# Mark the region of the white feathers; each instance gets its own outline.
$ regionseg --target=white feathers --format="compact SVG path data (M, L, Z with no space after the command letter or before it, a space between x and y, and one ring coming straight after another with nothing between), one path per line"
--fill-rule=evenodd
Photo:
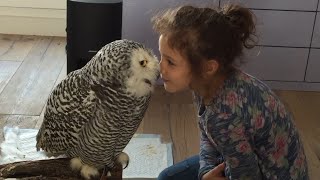
M72 169L77 171L80 170L82 176L87 179L91 179L91 177L94 177L99 175L99 171L94 167L87 165L86 165L82 163L80 158L73 158L72 160L71 158L70 165Z
M70 162L70 167L71 165L72 170L76 170L76 171L81 169L82 165L83 165L80 158L72 158Z
M91 179L91 177L95 177L99 175L99 173L98 169L92 166L87 165L83 165L81 168L81 172L80 170L82 176L87 179Z
M144 96L150 93L153 89L155 82L157 79L159 66L158 61L155 56L151 56L147 51L141 48L138 49L134 50L133 51L131 57L132 61L131 62L130 70L132 71L132 76L128 79L126 83L127 91L139 97ZM146 64L141 64L140 65L141 61L147 61ZM149 81L151 84L147 82L145 81Z
M117 161L121 163L123 167L129 166L128 165L129 161L129 157L128 154L127 154L123 152L122 153L121 152L117 158Z

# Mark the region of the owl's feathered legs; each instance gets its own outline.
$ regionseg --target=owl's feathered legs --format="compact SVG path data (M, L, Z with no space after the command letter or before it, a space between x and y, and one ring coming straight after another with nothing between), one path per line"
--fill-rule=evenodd
M117 162L119 162L122 166L124 170L128 165L129 163L129 158L128 154L124 153L126 152L121 152L117 158Z
M82 163L80 158L72 158L70 164L71 162L71 168L74 170L80 170L82 177L84 177L86 179L90 179L99 175L99 170L96 168L92 166L87 165ZM123 169L127 167L129 163L129 157L127 153L121 152L117 158L117 163L115 164L121 164L121 165ZM111 176L111 169L105 167L103 174L103 176Z
M92 179L90 178L95 177L99 175L99 173L98 169L92 166L86 165L87 164L82 164L81 159L79 158L73 158L71 161L71 168L74 170L80 170L82 177L84 177L86 179Z

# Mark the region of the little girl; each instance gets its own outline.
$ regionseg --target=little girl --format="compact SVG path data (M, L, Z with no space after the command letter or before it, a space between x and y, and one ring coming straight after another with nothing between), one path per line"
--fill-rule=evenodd
M277 96L265 84L254 77L243 72L235 66L236 59L240 59L244 48L254 48L255 26L252 12L248 9L237 5L228 5L218 10L207 8L199 8L191 6L185 6L170 10L152 19L155 31L159 33L159 50L161 55L160 70L166 92L178 92L189 88L194 94L195 100L198 105L199 127L201 131L200 148L200 154L165 169L159 176L159 180L170 179L205 179L276 179L280 180L299 179L309 179L308 171L304 149L292 116Z

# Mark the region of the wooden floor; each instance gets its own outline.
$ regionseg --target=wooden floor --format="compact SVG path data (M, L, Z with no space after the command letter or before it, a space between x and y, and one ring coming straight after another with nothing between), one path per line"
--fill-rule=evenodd
M3 126L17 126L23 128L37 128L41 125L46 99L51 91L66 75L66 69L65 38L59 37L50 37L7 35L0 34L0 142L3 139ZM165 92L162 86L157 86L151 102L144 119L138 130L138 133L144 133L161 134L163 142L172 142L174 161L178 162L189 156L197 154L199 150L199 132L197 126L197 122L196 111L192 102L190 93L186 92L178 94L169 94ZM307 155L311 177L315 180L320 178L320 164L319 160L320 154L320 92L275 91L284 100L295 115L297 125L303 138Z

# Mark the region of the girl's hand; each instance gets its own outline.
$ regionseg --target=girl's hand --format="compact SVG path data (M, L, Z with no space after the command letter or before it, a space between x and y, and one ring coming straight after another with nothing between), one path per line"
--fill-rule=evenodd
M207 173L203 175L202 180L227 180L227 178L223 176L224 174L225 164L224 162L220 164L213 169L208 172Z

